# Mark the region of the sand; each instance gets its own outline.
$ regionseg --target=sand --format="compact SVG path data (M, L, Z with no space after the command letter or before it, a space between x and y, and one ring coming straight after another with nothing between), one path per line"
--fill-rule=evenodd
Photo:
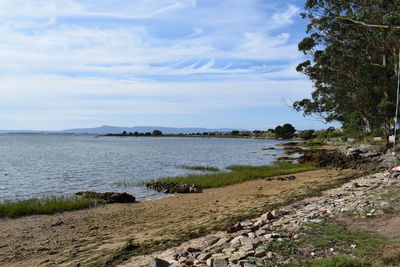
M261 179L215 189L208 189L199 194L184 194L130 204L113 204L85 210L60 213L53 215L37 215L14 219L4 219L0 221L0 266L75 266L79 263L83 266L98 266L108 262L114 265L119 259L121 249L127 248L127 244L142 245L141 249L146 253L179 244L183 241L210 233L223 228L241 219L258 215L275 205L284 204L289 200L309 193L311 189L330 183L341 177L360 174L356 171L344 170L315 170L294 175L298 178L293 181L268 181ZM128 247L131 252L132 247Z

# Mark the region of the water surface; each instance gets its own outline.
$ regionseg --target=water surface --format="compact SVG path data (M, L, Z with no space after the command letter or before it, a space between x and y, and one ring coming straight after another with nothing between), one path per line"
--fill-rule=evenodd
M0 200L11 200L54 195L71 195L78 191L91 190L102 192L108 191L127 192L134 194L139 200L163 196L163 194L148 189L141 184L145 181L166 176L173 176L192 173L197 171L180 169L177 165L205 165L223 168L232 164L255 165L263 165L270 164L274 159L272 153L280 154L280 150L263 151L261 148L275 146L279 141L269 140L218 138L162 137L98 137L83 135L43 135L12 134L0 136Z

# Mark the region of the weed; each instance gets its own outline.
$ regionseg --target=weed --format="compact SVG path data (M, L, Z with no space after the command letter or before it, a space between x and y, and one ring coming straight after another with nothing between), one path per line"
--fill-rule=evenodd
M233 165L226 168L231 172L223 172L203 174L191 174L186 176L168 177L158 179L162 182L167 183L181 183L192 184L204 188L211 188L220 187L233 184L241 183L249 180L253 180L259 178L264 178L273 176L289 174L317 169L310 164L294 164L283 162L275 163L271 166L253 166Z
M344 257L340 256L336 256L334 257L317 259L309 260L302 260L286 264L280 264L277 266L282 267L358 267L371 266L371 263L367 261L359 259L351 259Z
M95 200L85 198L75 197L65 197L61 196L59 197L49 197L41 199L31 199L13 202L11 201L5 201L0 204L0 217L6 218L4 217L12 218L35 214L53 214L57 212L82 209L87 208L95 205Z

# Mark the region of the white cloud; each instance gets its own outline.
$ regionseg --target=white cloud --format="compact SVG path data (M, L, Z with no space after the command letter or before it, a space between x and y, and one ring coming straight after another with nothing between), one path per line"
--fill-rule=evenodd
M297 44L292 39L290 28L299 9L292 5L282 5L278 8L261 9L261 1L255 0L244 1L146 0L129 1L93 0L82 1L72 0L1 0L0 5L0 105L7 115L16 118L24 111L45 118L45 113L50 111L72 120L78 112L84 119L103 114L184 114L201 113L240 107L276 106L281 104L282 96L297 95L291 88L297 83L308 92L311 85L303 80L287 81L282 79L302 79L292 68L301 56L297 51Z

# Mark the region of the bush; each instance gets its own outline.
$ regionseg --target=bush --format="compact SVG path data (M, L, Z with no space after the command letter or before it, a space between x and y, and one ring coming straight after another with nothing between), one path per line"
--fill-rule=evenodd
M286 139L290 139L293 138L296 131L294 127L290 124L287 123L282 126L277 126L275 129L275 136L278 138Z
M316 137L315 132L314 130L303 130L305 131L301 131L298 135L298 137L303 139L306 140L312 139Z

